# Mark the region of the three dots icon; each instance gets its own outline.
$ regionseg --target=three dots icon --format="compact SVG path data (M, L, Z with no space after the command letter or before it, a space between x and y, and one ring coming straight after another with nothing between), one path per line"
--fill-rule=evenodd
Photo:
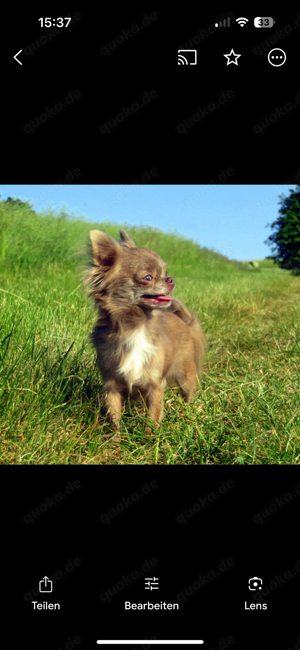
M269 63L273 66L278 67L284 64L286 60L286 54L282 49L278 48L273 48L268 54L268 59Z

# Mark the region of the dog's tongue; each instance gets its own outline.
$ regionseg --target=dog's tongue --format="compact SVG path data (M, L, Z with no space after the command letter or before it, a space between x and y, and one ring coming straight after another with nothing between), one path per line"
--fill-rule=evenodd
M157 296L154 298L160 301L163 300L168 301L173 300L173 297L172 296L160 295L158 296Z
M149 297L144 296L144 300L157 304L162 301L169 301L173 300L173 297L171 296L162 295L158 295L154 297L149 296Z

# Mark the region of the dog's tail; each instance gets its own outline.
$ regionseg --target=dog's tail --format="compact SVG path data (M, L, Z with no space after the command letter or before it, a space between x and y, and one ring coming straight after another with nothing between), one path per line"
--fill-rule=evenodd
M193 340L195 361L197 372L200 379L202 378L202 374L204 358L208 348L207 340L196 315L192 313L191 316L192 319L189 325L192 339Z
M172 312L176 314L180 318L189 326L192 339L194 346L194 357L198 376L201 380L203 367L204 358L208 348L207 340L196 315L189 312L183 303L176 298L174 298L170 306Z

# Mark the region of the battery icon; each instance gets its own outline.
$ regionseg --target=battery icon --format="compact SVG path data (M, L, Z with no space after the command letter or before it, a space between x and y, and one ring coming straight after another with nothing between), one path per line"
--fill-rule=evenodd
M254 20L254 26L258 28L268 28L273 27L273 26L275 23L274 19L271 17L256 17Z

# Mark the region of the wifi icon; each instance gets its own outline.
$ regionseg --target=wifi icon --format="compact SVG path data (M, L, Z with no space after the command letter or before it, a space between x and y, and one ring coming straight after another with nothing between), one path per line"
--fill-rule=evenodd
M236 19L236 21L242 28L248 21L248 19L246 18L241 17L241 18Z

